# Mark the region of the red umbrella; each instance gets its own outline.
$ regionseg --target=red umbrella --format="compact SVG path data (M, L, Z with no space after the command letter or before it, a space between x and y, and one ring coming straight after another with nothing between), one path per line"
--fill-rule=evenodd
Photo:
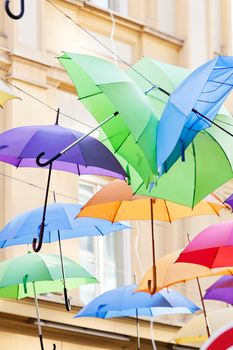
M233 266L233 221L229 221L215 224L205 229L198 234L187 246L181 253L179 257L176 262L182 262L198 264L206 266L210 268L224 267L229 266Z

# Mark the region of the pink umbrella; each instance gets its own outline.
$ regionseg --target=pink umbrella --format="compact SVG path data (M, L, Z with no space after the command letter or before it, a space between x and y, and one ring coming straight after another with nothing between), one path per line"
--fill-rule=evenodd
M233 266L233 221L229 221L215 224L205 229L198 234L187 246L181 253L179 257L176 262L181 262L192 263L206 266L210 268L224 267L229 266Z

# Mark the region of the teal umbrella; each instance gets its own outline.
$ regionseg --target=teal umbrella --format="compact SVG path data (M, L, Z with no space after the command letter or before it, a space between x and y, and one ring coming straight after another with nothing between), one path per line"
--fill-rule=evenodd
M35 301L39 337L40 341L41 349L44 350L42 332L39 314L37 295L40 294L55 292L62 292L64 287L59 255L51 254L44 255L40 254L30 253L29 254L0 262L0 298L8 298L18 300L27 297L34 297ZM93 276L81 266L67 257L63 257L66 276L66 284L67 290L91 283L97 283L97 279ZM56 348L55 343L53 348Z

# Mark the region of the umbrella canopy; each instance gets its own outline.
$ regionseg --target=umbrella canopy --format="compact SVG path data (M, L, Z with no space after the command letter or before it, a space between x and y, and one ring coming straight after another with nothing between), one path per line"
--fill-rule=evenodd
M213 269L209 269L208 267L200 265L188 263L175 263L180 254L181 250L179 250L164 256L157 260L156 265L156 277L157 285L156 292L157 292L164 288L171 286L175 284L181 283L197 278L209 277L211 276L233 274L233 269L228 269L224 268L215 270ZM137 291L141 291L149 293L151 292L148 289L148 280L153 280L153 268L150 268L143 277L139 284Z
M146 186L132 167L128 173L131 179L131 185L133 189L137 194L166 199L186 206L193 207L209 194L233 177L233 153L231 152L233 145L233 138L220 131L213 125L208 131L204 131L198 134L186 150L184 163L181 159L178 159L171 169L157 180L152 187ZM232 118L225 115L220 115L217 120L228 130L233 132L233 125Z
M63 290L63 284L57 282L62 281L62 275L60 263L60 256L55 254L42 254L28 253L27 255L18 257L0 262L0 288L2 288L19 285L26 285L25 294L27 295L26 289L32 290L32 283L35 283L36 289L38 284L38 290L42 293L46 293L45 289L47 281L56 281L55 286L60 285L60 290ZM75 279L74 284L71 280L73 286L76 282L76 287L86 284L93 283L97 283L97 279L77 263L67 257L64 257L64 262L66 270L66 275L67 279ZM1 292L2 297L7 297L3 290ZM48 286L52 286L51 282Z
M128 228L131 228L127 225L124 225L120 223L112 223L106 220L91 218L85 218L75 219L75 215L80 211L81 205L77 204L56 203L48 205L46 216L43 242L46 243L54 242L58 240L58 232L59 230L60 240L78 237L91 236L103 236L109 234L110 232L114 232ZM9 222L0 232L0 247L3 248L14 245L31 243L33 238L38 237L40 229L40 225L43 208L38 208L19 215Z
M176 262L185 262L203 265L211 268L220 267L233 266L233 221L227 221L216 224L210 226L199 233L187 246L181 253Z
M209 129L198 134L186 151L185 156L185 163L180 158L168 172L154 182L154 186L145 185L137 172L130 166L127 172L131 178L131 185L135 193L150 196L162 198L181 204L192 207L205 197L210 193L227 181L231 179L233 174L232 170L233 162L231 150L233 146L232 136L226 135L215 126L213 125ZM182 81L189 75L190 71L177 66L164 63L148 58L144 58L133 66L142 76L138 74L133 70L129 70L130 77L136 82L143 91L148 90L152 85L141 76L148 77L163 89L170 93L174 91ZM158 118L162 114L168 98L166 94L155 88L146 94L148 99L157 112ZM216 122L230 132L233 133L233 125L231 116L223 106L216 117ZM126 166L120 158L121 165ZM215 161L217 156L218 162Z
M196 343L195 346L201 346L202 343L208 339L206 331L204 316L202 315L196 315L179 330L176 334L173 339L177 344L181 344L183 345ZM225 324L232 321L233 315L233 308L226 308L224 309L216 310L208 313L208 318L210 325L211 330L213 333Z
M201 203L192 209L164 200L152 198L141 197L133 194L131 187L126 182L119 180L115 180L104 187L91 198L84 206L78 215L78 217L94 217L106 219L112 222L122 220L151 220L151 230L153 269L154 273L153 284L153 288L151 288L151 280L148 280L148 287L153 295L155 293L156 285L155 247L154 230L153 220L158 220L167 222L171 222L175 220L190 216L212 214L218 214L223 207L223 203L213 203L205 202Z
M231 207L232 210L233 208L233 193L223 202L227 204Z
M49 125L27 126L19 127L8 130L0 134L0 161L19 167L37 167L36 158L40 152L45 152L47 160L52 157L59 151L78 139L84 134L74 130L65 128L55 124L56 125ZM126 174L120 164L106 147L93 137L88 136L71 150L59 158L59 160L53 162L52 167L54 169L70 172L80 175L85 174L91 174L108 176L121 178L125 178Z
M71 53L65 52L59 59L59 60L72 80L78 93L79 99L99 123L103 121L105 115L112 115L115 111L119 111L119 115L108 122L102 128L110 144L113 151L121 156L138 171L140 175L147 184L150 180L152 174L157 174L155 146L157 119L151 105L144 94L128 75L117 66L112 63L101 58L87 55Z
M39 339L40 339L41 350L44 350L43 339L38 306L37 294L56 292L60 292L64 287L62 276L62 272L60 264L60 256L53 254L46 255L30 253L25 256L18 257L0 262L0 298L20 299L33 296L34 296L35 301ZM67 283L67 288L71 289L83 285L91 283L98 283L94 276L93 276L77 263L66 257L64 257L64 265L66 269ZM53 348L55 350L56 348L54 343Z
M142 196L134 195L134 194L131 188L126 182L119 180L114 180L101 189L83 206L77 217L93 217L105 219L113 222L127 220L151 220L151 200L152 202L153 219L167 222L171 222L185 217L199 215L214 215L219 214L220 210L227 207L225 205L213 197L209 197L209 201L203 201L192 209L172 202L156 198L149 198Z
M213 284L206 290L206 294L204 295L204 299L215 300L217 300L225 302L229 304L233 304L233 276L223 276Z
M211 126L211 122L215 117L219 109L232 89L233 85L232 69L233 63L233 57L225 56L218 56L204 64L191 73L171 95L159 123L157 133L157 163L161 173L167 172L180 156L184 157L184 151L192 141L198 132Z
M151 296L146 293L136 293L135 290L137 286L135 284L114 289L104 293L97 297L81 310L75 317L92 317L107 318L133 316L147 316L152 317L167 314L185 313L189 314L201 310L195 304L180 294L172 290L164 290Z
M6 84L2 81L0 79L0 105L2 108L4 104L8 101L12 99L14 99L18 98L14 93L12 89Z

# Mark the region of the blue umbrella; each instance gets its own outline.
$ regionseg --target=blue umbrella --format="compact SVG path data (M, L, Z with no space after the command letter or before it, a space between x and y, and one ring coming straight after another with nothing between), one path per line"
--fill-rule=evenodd
M67 310L70 310L70 307L65 284L65 275L64 268L61 245L61 240L65 239L88 236L103 236L113 232L129 228L130 226L119 223L112 223L106 220L91 218L83 218L75 219L75 217L80 210L82 205L77 204L55 203L49 205L46 213L45 226L43 241L47 243L59 241L60 254L61 258L61 266L63 275L64 287L64 294ZM40 231L41 216L44 208L42 207L27 212L16 217L7 224L0 232L0 248L23 244L31 243L33 238L38 238Z
M58 232L59 230L61 240L72 238L88 236L103 236L113 232L129 228L130 226L119 223L111 223L111 221L94 218L81 218L75 219L75 217L80 210L82 205L77 204L55 203L48 205L48 212L46 213L45 228L43 240L44 243L50 243L58 240ZM43 209L42 207L24 213L15 217L0 231L0 248L23 244L28 244L32 242L32 238L38 238L40 230L41 216Z
M157 131L157 162L160 174L167 172L181 155L184 161L184 151L192 141L198 132L210 127L219 109L232 89L233 85L233 57L227 56L218 56L204 64L192 72L179 86L170 96L159 123Z
M135 292L137 285L133 284L108 291L102 294L93 300L78 313L74 317L93 317L104 318L127 317L136 317L138 327L138 316L147 316L152 317L156 316L181 313L190 314L201 309L192 302L177 292L170 289L163 290L153 295L143 292ZM138 349L140 348L139 337L138 338Z

